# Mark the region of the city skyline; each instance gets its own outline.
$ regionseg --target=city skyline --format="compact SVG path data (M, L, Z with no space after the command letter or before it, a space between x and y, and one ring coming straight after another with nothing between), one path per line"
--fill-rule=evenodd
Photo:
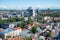
M59 8L60 10L60 0L0 0L0 8L13 9L25 9L29 7L32 7L33 9L36 8L44 8L42 9L51 8Z

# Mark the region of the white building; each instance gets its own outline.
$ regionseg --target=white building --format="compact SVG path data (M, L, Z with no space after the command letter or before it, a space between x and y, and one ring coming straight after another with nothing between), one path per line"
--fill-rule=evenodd
M11 37L15 36L19 36L22 31L22 29L18 27L14 28L11 29L9 28L1 31L0 34L0 36L1 34L5 40L7 37L7 36L11 36ZM5 36L3 36L3 35L4 35Z

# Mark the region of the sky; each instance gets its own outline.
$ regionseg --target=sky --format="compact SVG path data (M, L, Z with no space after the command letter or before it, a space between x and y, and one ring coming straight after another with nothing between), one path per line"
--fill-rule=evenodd
M60 8L60 0L0 0L0 8L4 8L11 9L24 9L29 7L36 8Z

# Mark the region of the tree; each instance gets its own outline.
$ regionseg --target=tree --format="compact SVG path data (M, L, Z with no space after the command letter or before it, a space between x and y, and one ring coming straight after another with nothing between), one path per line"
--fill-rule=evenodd
M17 26L17 27L21 27L23 30L24 26L24 23L20 23L22 24L18 23Z
M15 22L17 20L15 18L11 18L7 20L10 22Z
M22 18L19 20L24 22L24 18Z
M34 35L37 31L36 28L37 30L37 26L33 26L31 30L31 31Z
M55 20L55 22L60 22L60 20Z
M8 20L0 20L0 24L4 23L8 23Z
M25 37L24 40L31 40L29 37Z
M11 36L7 36L7 38L11 38Z
M30 18L32 17L29 17L28 20L27 24L32 24L33 22L34 21Z
M13 22L20 21L24 23L24 18L10 18L6 20L0 20L0 24L3 23L8 23Z
M46 23L46 20L45 20L43 21L42 22L42 23Z
M16 21L20 21L22 19L17 17L16 18L15 17Z
M51 37L51 32L46 32L46 37Z

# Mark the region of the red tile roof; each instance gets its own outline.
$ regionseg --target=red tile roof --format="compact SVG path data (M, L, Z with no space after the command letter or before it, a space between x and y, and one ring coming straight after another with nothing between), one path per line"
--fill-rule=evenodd
M21 28L20 27L17 27L13 28L13 30L17 30Z
M31 36L31 38L32 40L36 40L35 36Z
M7 40L14 40L12 38L8 38Z
M46 26L46 24L41 24L41 26Z

